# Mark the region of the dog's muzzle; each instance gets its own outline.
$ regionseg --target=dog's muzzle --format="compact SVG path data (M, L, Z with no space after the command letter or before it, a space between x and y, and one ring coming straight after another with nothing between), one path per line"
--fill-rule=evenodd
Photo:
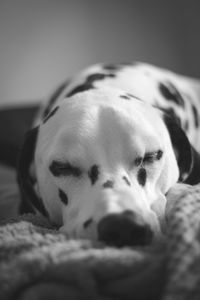
M120 247L127 246L144 246L150 244L152 240L153 236L153 232L150 225L146 224L142 217L130 210L127 210L121 213L111 213L104 217L99 221L97 230L98 232L98 239L108 245Z

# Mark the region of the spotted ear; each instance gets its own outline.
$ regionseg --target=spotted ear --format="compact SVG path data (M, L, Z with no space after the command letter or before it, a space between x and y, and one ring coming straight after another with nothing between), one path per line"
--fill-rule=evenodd
M44 215L47 216L47 212L44 206L42 201L37 195L34 189L34 185L35 181L31 175L30 172L31 165L34 159L35 148L38 134L39 126L29 130L25 136L25 138L24 143L20 152L18 163L17 177L19 186L20 187L21 199L22 200L20 210L21 213L31 212L35 212L37 210Z
M176 121L168 115L164 113L164 121L168 129L171 140L174 150L178 164L180 173L179 180L179 181L190 184L194 185L200 182L200 155L194 148L190 143L186 135L182 129Z

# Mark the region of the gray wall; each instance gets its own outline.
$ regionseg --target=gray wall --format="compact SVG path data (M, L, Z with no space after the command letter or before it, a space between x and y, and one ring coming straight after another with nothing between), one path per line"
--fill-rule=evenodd
M153 63L192 76L200 76L199 54L200 50L200 0L170 0L166 1L160 0L103 0L99 1L91 0L0 0L0 104L19 103L19 100L28 103L46 96L61 80L88 65L99 62L123 62L137 60Z

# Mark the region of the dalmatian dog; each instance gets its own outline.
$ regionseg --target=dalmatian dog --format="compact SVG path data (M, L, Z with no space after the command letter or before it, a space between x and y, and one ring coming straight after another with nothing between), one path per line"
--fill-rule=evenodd
M21 208L21 212L35 211L43 214L64 233L71 238L78 238L98 240L106 244L119 247L126 246L142 246L147 245L162 233L165 217L166 196L171 187L179 182L183 182L194 185L200 181L200 102L200 84L197 80L188 78L154 66L143 63L132 63L130 64L103 64L92 66L59 87L41 110L33 128L27 133L19 160L18 177L23 200Z

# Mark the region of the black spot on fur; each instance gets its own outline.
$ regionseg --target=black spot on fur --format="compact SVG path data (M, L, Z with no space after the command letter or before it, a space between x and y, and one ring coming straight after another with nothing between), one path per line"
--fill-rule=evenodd
M108 74L99 73L96 73L89 75L86 80L87 83L94 83L96 81L102 80L106 78L114 78L115 76L116 75L112 73Z
M87 83L90 83L88 82L93 83L95 81L104 79L106 76L106 74L99 73L96 73L89 75L86 80Z
M120 98L127 100L128 100L132 99L127 95L120 95Z
M116 71L120 70L123 66L122 64L107 64L103 65L104 70L112 71Z
M97 165L93 165L88 173L88 175L91 181L91 184L94 185L98 179L99 175L99 167Z
M50 172L56 177L65 176L69 176L80 177L82 173L81 169L77 167L72 165L68 162L57 161L53 161L49 167Z
M195 106L193 105L192 104L192 109L194 117L195 126L196 128L199 127L199 118L197 110Z
M163 120L168 130L171 140L172 144L176 157L180 173L179 177L179 181L184 181L188 178L187 177L191 170L191 168L193 164L193 156L192 158L193 152L192 147L185 133L180 126L177 125L177 123L173 117L172 119L169 115L165 114L163 116ZM199 165L198 161L196 165Z
M69 81L62 83L55 91L52 95L49 100L49 102L43 113L43 118L44 118L48 115L52 108L54 104L63 91L67 86L69 83Z
M138 172L137 177L138 181L141 186L145 186L146 182L147 176L146 170L144 168L140 168Z
M171 118L181 127L182 125L180 117L176 114L174 109L170 107L171 108L160 108L158 105L158 108L162 110L164 112Z
M89 219L83 223L83 227L86 229L93 221L93 219L91 218Z
M59 197L63 204L67 205L68 203L68 196L66 194L63 190L59 189Z
M143 101L141 99L134 95L129 93L127 93L127 96L133 98L134 99L138 99L136 100Z
M131 183L126 176L123 176L122 178L128 186L131 186Z
M94 82L105 79L106 78L114 78L115 76L115 74L111 73L107 74L99 73L95 73L90 75L86 78L86 82L76 87L70 92L67 95L67 97L69 97L81 92L86 91L92 89L93 89L96 87L92 84L94 84Z
M158 150L157 154L156 155L156 159L159 160L161 159L163 155L163 151L162 150Z
M170 101L171 101L180 106L183 107L185 106L184 100L182 96L173 84L169 81L168 80L165 84L163 83L159 83L159 88L160 92L164 98L165 98Z
M47 122L56 112L58 110L59 106L56 106L45 118L43 121L43 124Z
M85 82L87 83L80 85L76 87L65 96L70 97L78 93L86 91L92 89L94 89L94 86L90 83Z
M140 100L140 101L142 100L137 97L131 94L127 93L128 94L120 95L119 97L126 100L132 100L130 99Z
M112 180L108 180L103 184L103 188L113 188L114 186L114 182Z

